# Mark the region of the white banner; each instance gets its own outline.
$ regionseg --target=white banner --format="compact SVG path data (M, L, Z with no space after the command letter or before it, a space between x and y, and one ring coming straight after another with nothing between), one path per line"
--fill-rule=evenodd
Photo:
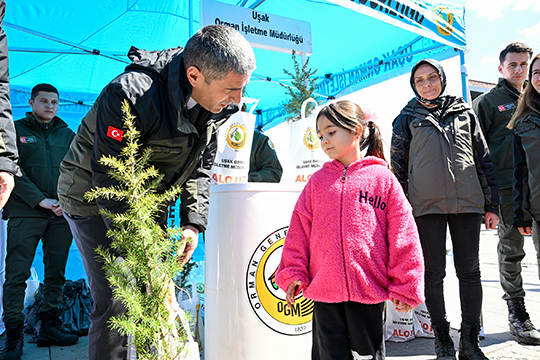
M250 43L253 47L280 52L291 53L293 49L296 53L304 53L311 55L312 51L311 28L310 23L267 13L210 0L203 0L201 3L201 27L208 25L218 24L232 27L242 34Z

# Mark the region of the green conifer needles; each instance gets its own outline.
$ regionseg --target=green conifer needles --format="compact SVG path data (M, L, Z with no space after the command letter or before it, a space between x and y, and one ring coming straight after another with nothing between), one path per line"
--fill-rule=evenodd
M293 49L292 56L294 67L294 74L283 68L284 73L292 77L291 86L279 84L286 89L286 92L291 98L285 102L284 107L285 111L288 115L288 120L296 121L301 119L301 108L304 101L313 96L313 93L316 87L316 82L319 77L314 77L317 70L308 69L309 61L309 57L302 66L297 61L295 52ZM308 103L306 109L306 116L310 115L315 107L313 103Z
M180 187L174 187L164 192L156 191L163 178L156 169L148 164L153 152L148 148L141 149L138 141L140 133L136 130L128 102L124 101L122 107L126 144L118 157L104 156L100 159L100 163L110 168L109 176L118 181L117 185L93 189L84 195L89 201L98 198L124 202L126 210L122 213L114 213L105 210L101 211L111 222L111 227L107 234L112 240L110 248L100 247L96 250L98 258L102 260L115 298L123 303L127 311L121 316L110 319L110 326L126 336L131 335L136 349L138 359L179 359L185 337L182 330L177 330L175 322L171 320L171 310L175 306L173 280L181 271L180 260L185 244L180 229L163 228L156 220L165 209L167 204L175 200L181 191Z

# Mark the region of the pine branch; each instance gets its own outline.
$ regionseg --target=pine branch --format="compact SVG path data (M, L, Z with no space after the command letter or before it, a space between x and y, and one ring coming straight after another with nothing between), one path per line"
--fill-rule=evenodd
M159 194L157 190L164 177L149 163L152 153L150 148L141 149L139 141L140 132L136 130L134 122L135 118L130 111L129 105L126 100L122 105L126 144L118 157L104 156L100 159L100 163L109 168L108 175L119 183L108 187L97 187L86 193L85 198L89 200L104 199L124 202L127 210L117 214L105 209L100 212L111 221L111 227L106 235L113 239L109 248L99 247L96 251L98 258L103 262L108 280L113 290L113 296L125 306L127 313L110 319L110 327L117 330L124 335L133 335L138 359L176 359L181 350L170 335L177 333L181 338L185 333L170 321L170 311L165 304L170 294L171 281L181 273L182 269L178 260L187 241L183 237L180 229L163 229L156 221L167 204L176 199L182 190L177 186Z
M310 98L314 98L313 91L315 90L318 77L313 77L316 73L317 70L313 70L308 67L310 58L307 58L306 62L300 68L300 64L296 61L296 52L293 50L292 55L294 70L294 74L283 68L284 73L292 78L291 86L280 84L285 90L290 99L285 102L284 107L286 113L289 114L288 119L294 121L300 120L301 116L301 108L304 101ZM315 107L311 102L306 107L306 116L309 116L313 111ZM315 98L318 103L319 101Z

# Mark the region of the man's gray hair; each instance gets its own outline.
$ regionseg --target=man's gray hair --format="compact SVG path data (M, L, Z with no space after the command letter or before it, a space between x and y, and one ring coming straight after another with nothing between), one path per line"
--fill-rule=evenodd
M189 39L185 47L183 56L184 64L186 70L192 66L197 67L203 74L207 83L224 78L228 73L233 72L239 74L251 74L255 67L255 58L253 50L245 38L237 31L230 27L223 25L208 25L200 30Z

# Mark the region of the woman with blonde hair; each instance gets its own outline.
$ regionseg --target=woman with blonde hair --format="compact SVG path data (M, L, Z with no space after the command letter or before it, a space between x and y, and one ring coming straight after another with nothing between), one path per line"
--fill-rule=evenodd
M513 225L524 235L532 235L537 254L537 260L540 279L540 243L538 234L540 222L540 164L540 127L540 60L540 53L532 59L529 69L529 80L520 98L515 112L508 126L514 133L514 178L513 182L514 192L514 214ZM528 318L523 321L533 331L534 327Z

